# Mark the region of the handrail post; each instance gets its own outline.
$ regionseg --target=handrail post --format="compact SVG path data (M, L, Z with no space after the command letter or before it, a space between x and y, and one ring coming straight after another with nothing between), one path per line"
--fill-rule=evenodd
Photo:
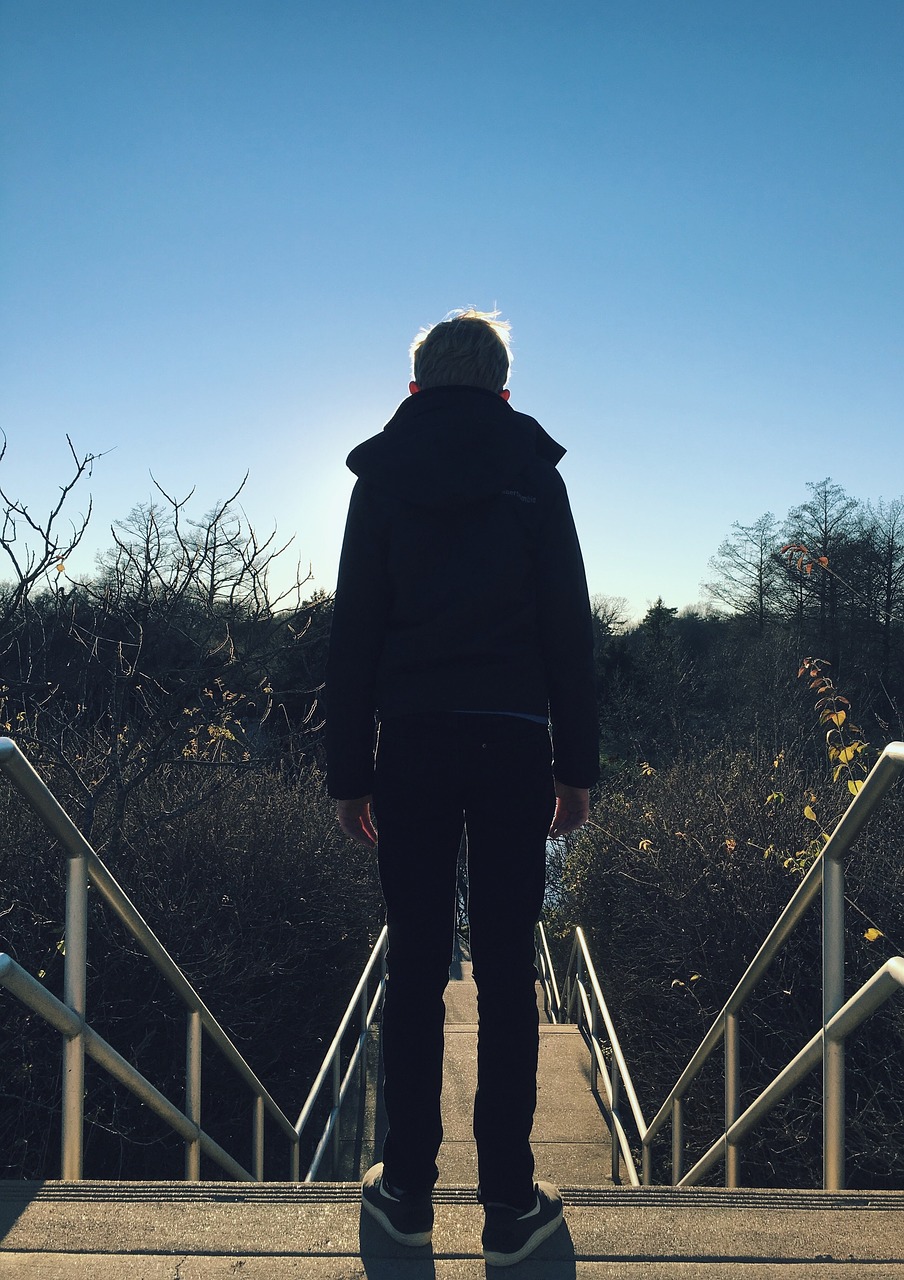
M341 1071L341 1061L339 1052L334 1056L332 1076L333 1086L332 1091L333 1095L332 1099L334 1115L332 1137L333 1180L337 1180L339 1175L340 1143L340 1115Z
M683 1097L679 1095L674 1098L672 1105L672 1185L677 1186L683 1174L684 1140L684 1122Z
M611 1106L611 1113L613 1122L611 1128L612 1147L611 1156L611 1174L613 1182L617 1183L620 1179L620 1145L617 1137L615 1121L618 1117L621 1091L621 1073L617 1058L613 1052L610 1075L612 1101Z
M290 1181L296 1183L300 1181L300 1139L296 1136L294 1140L290 1142Z
M262 1182L264 1178L264 1126L265 1112L263 1096L257 1093L254 1098L253 1127L253 1173L256 1181Z
M87 855L68 858L65 931L64 1003L84 1021L86 1010L87 932L87 900L88 882ZM63 1058L62 1136L61 1176L65 1180L81 1180L83 1173L83 1141L85 1074L84 1035L81 1030L74 1037L64 1039Z
M845 1048L842 1040L830 1041L824 1032L828 1023L844 1002L844 867L840 859L824 856L823 869L823 1170L823 1184L825 1190L843 1190L845 1185Z
M362 990L359 1006L359 1038L360 1042L359 1065L359 1086L362 1096L366 1086L367 1072L367 1047L366 1040L368 1028L368 1015L369 1005L367 984Z
M191 1009L188 1014L186 1052L186 1115L200 1130L201 1118L201 1068L202 1046L202 1025L200 1012L196 1009ZM200 1138L185 1143L185 1180L194 1181L200 1180L201 1149Z
M595 998L594 998L591 1011L591 1057L590 1080L591 1092L596 1094L598 1087L598 1070L597 1055L599 1008Z
M652 1185L653 1179L652 1150L652 1138L648 1139L648 1135L644 1135L642 1142L642 1159L641 1180L643 1186L647 1186Z
M575 981L575 988L579 992L583 989L585 980L585 965L583 951L579 950L577 958ZM583 1030L584 1023L583 1002L579 997L577 1000L577 1025L579 1029Z
M740 1115L740 1046L739 1013L726 1014L724 1035L725 1071L725 1103L724 1126L726 1134ZM729 1142L726 1136L725 1157L725 1186L731 1188L737 1188L740 1184L740 1149L736 1144Z

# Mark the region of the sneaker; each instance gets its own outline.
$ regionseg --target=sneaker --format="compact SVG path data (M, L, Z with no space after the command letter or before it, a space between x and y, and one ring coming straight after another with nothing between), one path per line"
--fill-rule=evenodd
M430 1245L434 1217L431 1192L391 1192L383 1182L383 1163L378 1163L366 1172L362 1185L362 1207L377 1220L390 1237L399 1243L413 1247Z
M536 1182L536 1202L530 1210L519 1215L517 1209L509 1206L490 1203L485 1205L485 1223L482 1235L483 1255L487 1264L497 1266L513 1265L523 1260L556 1231L563 1219L563 1204L558 1190L549 1182Z

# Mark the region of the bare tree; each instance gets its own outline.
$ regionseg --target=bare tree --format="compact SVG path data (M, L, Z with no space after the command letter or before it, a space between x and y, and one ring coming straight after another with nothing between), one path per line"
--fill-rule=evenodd
M63 570L66 560L80 544L91 517L92 503L89 496L87 511L69 522L65 531L60 526L64 507L72 491L83 477L92 474L93 463L102 455L89 453L79 456L67 435L66 439L74 470L68 481L61 486L59 499L43 519L35 518L22 500L12 498L0 485L0 548L12 573L12 582L0 595L0 622L6 621L20 611L37 585L51 586ZM7 443L4 435L0 455L0 464L6 455Z
M623 596L611 596L603 594L595 594L591 601L591 610L598 633L607 636L623 633L629 623L629 607L627 598Z
M785 543L805 547L814 563L825 561L834 571L799 574L789 562L787 582L793 595L795 615L801 637L810 629L836 665L838 660L840 613L845 604L850 604L850 590L845 581L850 577L850 551L857 543L860 503L848 495L840 485L827 478L822 481L807 483L812 497L790 511L785 527Z
M257 536L236 504L244 484L200 519L188 517L189 498L175 498L157 486L160 500L137 508L112 530L113 546L99 559L96 575L61 586L48 574L85 534L86 515L64 540L55 533L66 497L92 460L75 458L77 471L46 521L32 519L25 504L6 498L6 527L0 545L19 570L0 615L0 649L4 650L2 702L7 725L65 772L82 806L82 825L89 831L103 814L102 840L114 847L149 823L165 822L199 804L234 777L267 761L269 748L266 725L274 706L274 673L303 639L311 612L302 608L301 590L306 580L298 564L287 588L272 596L268 574L291 544ZM142 816L134 807L145 783L151 776L166 779L164 804ZM16 553L15 522L25 520L39 548L26 559Z
M760 632L778 609L781 566L778 556L781 540L776 519L771 512L766 512L750 525L734 522L732 535L720 545L717 555L709 561L713 578L703 586L710 598L728 606L734 613L751 618Z

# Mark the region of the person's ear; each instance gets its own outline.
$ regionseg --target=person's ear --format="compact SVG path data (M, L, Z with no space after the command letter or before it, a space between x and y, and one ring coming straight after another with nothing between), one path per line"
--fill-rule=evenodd
M417 394L420 390L419 385L414 381L409 382L409 391L411 395Z
M499 393L501 398L505 401L509 401L510 397L510 389L504 389Z

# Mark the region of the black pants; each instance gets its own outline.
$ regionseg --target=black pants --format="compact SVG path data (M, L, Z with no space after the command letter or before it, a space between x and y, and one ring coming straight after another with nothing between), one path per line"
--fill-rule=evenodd
M546 726L507 715L447 714L390 719L381 723L373 801L379 832L379 865L389 931L389 972L382 1028L388 1132L383 1154L387 1180L410 1191L431 1188L438 1176L436 1159L442 1137L440 1112L444 1013L443 992L448 981L455 922L456 864L463 830L467 827L470 944L479 1008L478 1083L473 1116L482 1200L522 1205L531 1201L534 1162L529 1140L536 1101L538 1018L535 991L534 928L542 909L545 877L545 842L554 809L550 740Z

